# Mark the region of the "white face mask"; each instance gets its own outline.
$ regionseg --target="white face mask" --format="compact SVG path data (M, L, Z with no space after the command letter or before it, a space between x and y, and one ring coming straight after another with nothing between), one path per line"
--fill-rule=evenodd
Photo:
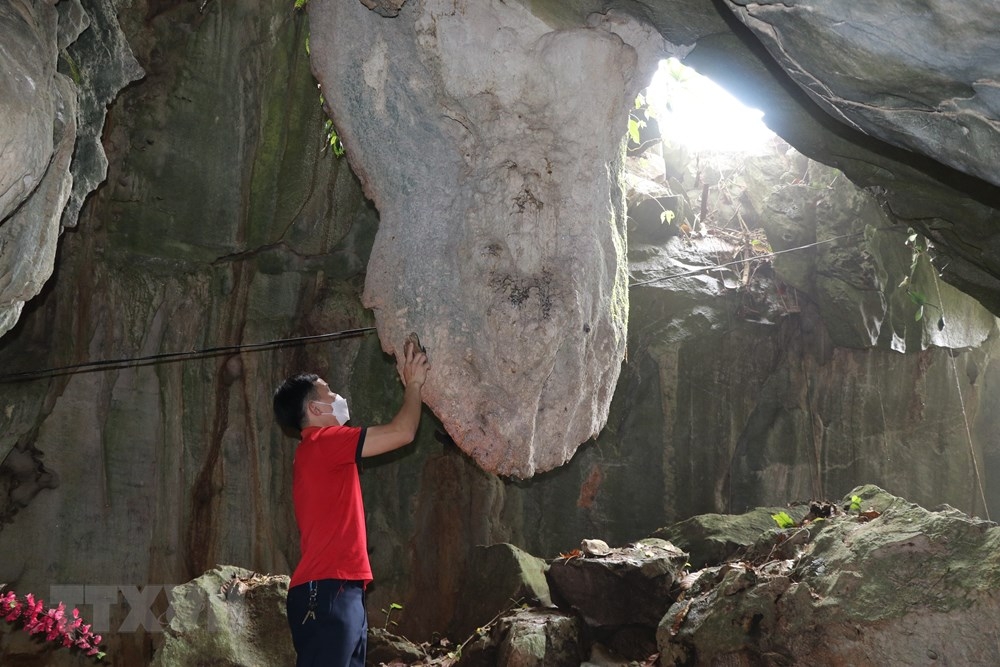
M350 418L348 406L346 399L339 395L337 397L332 403L327 403L319 401L314 401L322 405L330 406L333 415L340 425L344 425Z

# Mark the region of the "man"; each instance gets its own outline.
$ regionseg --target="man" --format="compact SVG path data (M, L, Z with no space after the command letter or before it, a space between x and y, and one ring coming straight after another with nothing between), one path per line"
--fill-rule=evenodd
M349 419L348 403L316 375L306 374L290 377L274 393L273 404L276 420L286 431L301 432L293 463L293 498L295 514L300 533L301 559L292 576L285 606L297 656L297 667L364 667L367 641L365 590L372 577L367 551L367 538L358 467L359 459L395 450L413 441L421 413L421 391L430 365L413 337L404 344L403 382L405 386L403 404L389 424L364 428L344 426Z

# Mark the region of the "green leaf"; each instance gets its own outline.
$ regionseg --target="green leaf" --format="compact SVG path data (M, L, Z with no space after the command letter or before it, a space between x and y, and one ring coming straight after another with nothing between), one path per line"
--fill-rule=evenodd
M786 512L782 511L772 515L772 518L781 529L791 528L796 525L794 520Z
M661 223L671 224L675 217L675 211L665 210L660 213L660 219Z
M908 293L913 303L919 306L922 306L928 303L926 296L919 292L914 290L908 290Z
M914 317L914 321L919 321L922 319L924 312L924 306L922 305L920 306L919 306L916 312Z
M394 602L390 603L390 609L393 610L399 610L404 609L402 605L398 603Z
M344 155L345 150L333 123L332 119L327 119L324 124L324 131L326 135L326 140L334 155L338 158Z
M856 495L852 495L851 498L850 511L855 512L860 512L861 508L862 499Z
M628 132L631 140L636 144L640 143L640 137L639 130L640 126L638 120L630 116L628 123Z

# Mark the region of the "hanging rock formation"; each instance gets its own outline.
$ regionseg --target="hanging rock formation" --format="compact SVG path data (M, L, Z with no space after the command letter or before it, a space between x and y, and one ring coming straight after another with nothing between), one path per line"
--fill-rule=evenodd
M4 36L0 53L0 135L4 144L0 156L0 336L10 330L17 321L25 302L36 296L53 272L57 242L64 227L74 227L84 198L105 178L107 163L100 141L106 106L123 86L143 74L122 37L110 6L93 1L94 11L88 13L78 0L56 3L14 0L0 4L0 35ZM60 63L67 73L56 71Z
M728 0L736 15L751 29L786 73L830 116L875 138L926 156L993 184L1000 185L995 159L1000 151L1000 48L995 29L1000 22L1000 7L991 0L956 2L949 0L895 0L892 4L836 3L816 1L797 2Z
M655 31L619 14L594 15L585 26L555 30L519 4L495 2L464 5L435 1L412 5L388 21L356 3L315 0L309 4L313 64L355 170L379 210L381 223L366 278L365 304L374 311L385 351L393 353L409 330L418 331L434 367L423 396L455 441L487 471L524 478L560 465L603 427L623 356L628 309L623 194L619 182L627 110L667 46Z
M929 235L941 251L957 255L939 264L945 280L966 289L996 313L1000 300L989 240L972 249L958 225L968 225L992 238L999 190L990 184L996 113L989 35L976 28L957 34L948 2L929 12L913 12L891 32L864 29L882 20L863 9L732 3L734 13L751 27L792 80L768 67L764 50L729 38L743 29L733 18L677 2L658 5L647 25L615 13L587 17L578 6L558 12L509 2L458 8L449 2L410 4L387 19L357 3L310 2L314 67L355 169L383 216L367 277L365 303L374 310L385 350L392 352L410 329L420 331L431 351L436 370L426 392L428 402L458 444L486 470L523 477L560 465L606 422L607 391L617 378L627 301L623 289L619 197L614 179L622 115L651 56L685 55L696 42L692 62L706 62L768 112L768 119L812 156L834 162L861 185L879 185L889 215ZM929 64L907 50L914 34L928 35L919 48L942 56ZM964 50L947 57L944 45L960 38ZM359 34L371 49L352 48Z
M806 154L835 164L861 185L878 187L894 219L914 225L950 257L939 268L945 279L1000 313L1000 262L994 253L1000 192L991 168L997 142L997 102L991 21L997 10L984 0L966 4L900 2L900 18L883 31L881 17L864 8L729 2L730 14L712 5L678 0L658 4L637 18L594 3L492 3L465 8L446 2L316 2L309 3L314 67L362 184L381 214L381 227L366 278L365 305L374 311L384 349L392 353L411 329L421 333L436 366L425 396L453 439L486 470L522 477L557 467L604 426L623 354L628 310L621 193L617 181L624 114L657 57L692 54L690 60L766 110L769 122ZM52 271L58 232L74 225L82 200L103 177L105 165L99 140L104 110L121 86L141 75L115 21L118 3L107 0L65 0L57 4L11 2L3 8L4 28L20 45L2 56L11 61L6 134L26 141L4 153L0 208L0 333L9 329ZM60 51L69 77L55 72ZM153 17L167 7L154 3L147 14ZM16 86L36 81L24 96ZM361 38L371 49L352 47Z

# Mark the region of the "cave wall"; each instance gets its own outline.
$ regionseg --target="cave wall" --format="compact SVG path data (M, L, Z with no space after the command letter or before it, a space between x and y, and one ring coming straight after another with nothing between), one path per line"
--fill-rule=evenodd
M991 511L1000 511L988 482L997 466L995 333L976 346L925 347L922 335L910 336L908 353L838 344L841 336L805 295L801 311L768 325L741 317L741 294L719 290L706 303L685 280L662 287L632 288L628 351L602 433L563 466L523 482L490 475L444 437L442 426L426 413L415 446L370 463L363 476L375 577L369 607L375 625L390 602L401 602L400 630L417 638L448 627L473 546L506 540L550 558L592 536L618 545L696 513L840 495L864 480L931 507L944 501L968 512L984 513L980 479ZM137 3L122 8L118 19L148 77L123 93L112 108L104 138L110 159L108 183L87 204L78 228L64 235L56 277L0 344L0 366L7 372L368 327L375 323L361 296L379 219L352 172L326 148L323 113L306 53L307 17L275 2ZM373 334L343 340L0 384L0 459L0 581L47 596L50 586L71 584L150 585L181 583L224 561L265 572L289 572L298 555L289 486L293 444L271 424L270 391L283 376L313 368L346 393L357 421L374 424L391 418L402 394L392 363ZM142 664L149 655L150 636L112 631L108 635L115 664ZM0 640L3 662L26 649L6 634ZM630 244L632 272L640 269L641 244ZM111 623L120 622L129 609L117 605Z
M148 76L118 98L104 133L112 163L107 183L88 204L78 228L63 235L58 275L3 341L3 370L8 373L98 359L111 359L346 329L372 323L360 305L361 277L377 218L348 168L324 148L324 118L308 62L305 22L282 2L225 2L199 10L199 3L134 3L119 18ZM291 443L272 430L269 394L281 377L301 367L315 368L340 384L349 380L362 339L331 346L297 346L280 355L221 355L180 363L105 370L3 384L2 545L3 580L19 591L36 591L48 600L49 585L160 585L185 581L220 562L242 562L261 571L289 571L298 545L290 505ZM150 646L143 633L123 633L114 637L113 662L143 665ZM115 606L112 624L121 622L128 606Z
M82 201L105 178L107 163L100 137L108 104L126 84L142 76L142 71L123 38L110 3L88 2L86 9L79 0L65 0L60 3L13 0L0 6L0 33L6 38L0 53L0 136L4 140L0 157L0 337L16 324L25 303L37 295L53 272L58 240L63 229L75 226Z

